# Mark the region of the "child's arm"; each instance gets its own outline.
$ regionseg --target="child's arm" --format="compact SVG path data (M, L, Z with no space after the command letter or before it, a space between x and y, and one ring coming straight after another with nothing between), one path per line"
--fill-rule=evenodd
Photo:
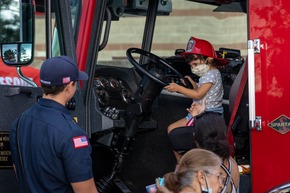
M210 83L206 83L199 85L201 86L196 89L189 89L185 87L179 85L175 83L171 83L168 85L164 87L164 88L170 92L178 92L190 98L197 100L201 99L205 96L212 86L212 83L208 82Z
M197 83L189 76L185 76L185 78L189 80L193 87L193 89L197 89L198 87Z
M193 117L197 116L198 115L199 115L205 111L206 103L206 99L205 97L202 101L202 104L201 105L197 103L196 102L192 103L191 107L186 109L192 116Z

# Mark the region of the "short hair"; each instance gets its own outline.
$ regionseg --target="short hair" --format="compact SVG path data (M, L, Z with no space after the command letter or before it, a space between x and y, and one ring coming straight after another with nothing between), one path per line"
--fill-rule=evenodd
M207 62L206 61L208 57L209 56L200 55L202 54L186 54L184 57L185 60L189 63L190 62L195 58L199 59L199 60Z
M44 94L49 95L47 94L56 95L60 93L64 90L67 85L68 84L63 85L53 86L49 86L42 84L41 85L41 86L44 92ZM76 82L73 82L74 85Z
M219 66L216 64L218 64L218 60L217 59L206 56L199 54L186 54L188 55L184 55L186 56L184 57L187 62L189 63L194 57L195 55L197 58L198 59L205 62L207 64L211 64L211 66L215 67Z

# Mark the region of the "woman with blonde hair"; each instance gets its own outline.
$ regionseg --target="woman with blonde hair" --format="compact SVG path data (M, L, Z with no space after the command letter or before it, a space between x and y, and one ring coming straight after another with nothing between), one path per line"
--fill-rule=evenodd
M175 172L168 173L164 176L165 180L165 186L160 186L157 179L156 182L157 188L159 192L166 193L218 193L223 189L225 180L221 167L222 162L221 158L214 153L210 151L202 149L192 149L183 155L180 161L179 166Z

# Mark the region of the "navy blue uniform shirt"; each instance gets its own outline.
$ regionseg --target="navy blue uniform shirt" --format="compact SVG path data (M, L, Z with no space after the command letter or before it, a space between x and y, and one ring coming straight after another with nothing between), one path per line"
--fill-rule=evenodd
M88 138L84 130L75 123L72 116L64 106L52 100L41 98L39 102L23 113L20 121L19 134L20 151L23 159L23 163L26 179L30 193L42 193L49 192L58 193L73 192L70 183L84 181L93 177L92 171L91 148ZM25 185L23 182L16 143L16 131L18 119L12 125L10 133L10 141L13 163L15 164L20 187L20 192L25 192Z

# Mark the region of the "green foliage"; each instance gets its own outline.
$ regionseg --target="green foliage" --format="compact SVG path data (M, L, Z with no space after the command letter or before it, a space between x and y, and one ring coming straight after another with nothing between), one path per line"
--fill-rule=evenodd
M0 27L1 25L0 32L0 42L14 42L19 41L20 33L20 28L19 1L17 0L1 0L0 3Z
M8 51L7 49L4 53L3 59L7 61L9 61L13 62L15 60L15 56L17 53L17 52L10 49Z

